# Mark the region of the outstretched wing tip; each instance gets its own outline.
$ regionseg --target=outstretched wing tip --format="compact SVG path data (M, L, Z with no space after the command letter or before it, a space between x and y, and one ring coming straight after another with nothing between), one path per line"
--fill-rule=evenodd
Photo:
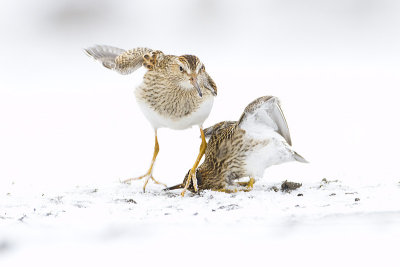
M277 108L280 115L279 118L277 118L279 122L277 122L279 130L279 132L285 139L287 143L291 146L292 144L290 133L287 122L281 107L280 102L278 98L275 98L278 100L275 102L276 108ZM279 125L280 124L282 125Z
M101 63L105 67L112 70L116 71L121 74L125 75L133 72L142 66L144 54L152 51L151 49L140 47L130 50L126 50L111 46L107 45L93 45L93 46L83 49L86 54L90 57Z
M87 48L82 48L83 52L88 56L93 58L93 53L92 55L91 48L93 47L85 47Z

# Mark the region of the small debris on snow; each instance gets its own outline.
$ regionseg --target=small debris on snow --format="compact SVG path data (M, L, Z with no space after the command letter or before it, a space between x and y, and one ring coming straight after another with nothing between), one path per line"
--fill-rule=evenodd
M356 203L358 201L360 201L360 198L355 198Z
M62 204L62 202L63 196L58 196L54 198L51 198L49 201L56 204Z
M223 209L228 211L236 209L239 209L240 208L239 205L235 204L231 204L227 206L221 206L217 209Z
M113 201L118 202L123 202L137 204L137 202L133 199L116 199Z
M87 206L81 203L84 203L81 201L79 201L73 205L78 208L86 208Z
M269 190L274 190L272 191L277 192L280 190L275 186L271 186L273 187L269 188Z
M326 184L333 183L337 183L338 182L337 178L336 180L329 180L325 178L324 178L320 181Z
M18 219L19 221L23 222L24 219L28 217L24 214L23 216Z
M293 190L295 190L301 187L303 185L300 183L290 182L286 180L282 183L281 187L281 191L284 192L289 192Z
M323 178L321 181L321 183L318 188L323 188L328 185L332 183L339 183L339 180L338 179L334 180L328 180L327 178Z

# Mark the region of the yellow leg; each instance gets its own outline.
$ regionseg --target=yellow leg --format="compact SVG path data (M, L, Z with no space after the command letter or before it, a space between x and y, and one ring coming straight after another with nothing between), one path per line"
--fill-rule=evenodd
M238 191L238 189L229 189L223 188L225 189L212 189L212 191L220 192L229 193L237 193Z
M189 186L191 179L193 182L193 186L196 193L198 191L197 180L195 176L195 173L201 159L205 153L206 147L207 147L207 143L205 137L202 127L200 127L200 129L202 141L199 152L198 156L192 168L189 173L185 186L182 192L181 191L181 196L185 196L184 195L186 191Z
M231 189L225 189L227 188L221 189L214 189L213 191L228 193L236 193L240 191L244 192L248 192L252 190L253 188L254 182L255 184L255 179L251 177L248 182L237 182L236 184L241 186L245 186L247 188Z
M251 191L253 188L254 182L255 184L255 179L251 177L250 178L248 182L237 182L236 184L241 186L245 186L247 188L244 190L239 190L242 191Z
M149 169L145 175L138 177L134 178L130 178L126 180L123 181L123 183L129 183L134 180L138 180L142 179L146 177L146 180L143 187L143 191L145 192L145 189L150 179L154 181L157 184L164 185L166 188L166 185L162 183L155 180L152 174L154 164L159 151L159 146L157 136L157 131L155 131L155 144L153 156L151 164Z

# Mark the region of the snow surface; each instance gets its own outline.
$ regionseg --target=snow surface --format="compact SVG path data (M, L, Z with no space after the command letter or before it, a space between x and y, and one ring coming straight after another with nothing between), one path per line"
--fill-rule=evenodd
M279 187L281 183L268 183L264 181L257 182L253 191L230 194L209 191L205 191L198 195L189 193L185 198L180 197L179 191L163 192L155 185L150 185L147 193L141 192L141 183L126 185L117 182L100 186L79 186L63 191L33 189L17 183L10 185L7 193L0 196L0 227L0 266L21 266L28 264L35 266L102 266L124 264L160 264L170 266L183 263L198 266L212 264L276 264L280 265L303 264L311 265L320 263L330 267L339 264L349 265L394 266L397 258L397 243L400 237L400 184L379 184L357 187L347 185L340 181L327 181L313 183L303 183L302 187L289 193L271 190L272 185Z
M8 1L7 8L0 9L2 62L0 69L0 266L56 266L195 265L230 264L234 265L343 266L398 266L398 249L400 225L399 175L400 126L397 122L399 113L400 63L400 2L387 0L265 1L181 1L35 0ZM141 193L142 181L125 186L117 181L145 174L152 156L154 143L153 131L134 99L134 89L141 81L143 70L124 76L107 70L86 56L81 49L96 44L108 44L126 49L143 46L173 54L196 54L218 86L218 93L205 128L222 120L237 120L248 103L263 95L274 95L280 98L295 150L311 164L288 163L268 168L252 192L232 194L206 192L200 196L178 197L179 192L166 193L151 183L146 194ZM154 177L170 186L181 182L194 161L200 145L199 130L195 127L182 131L159 129L160 152L154 170ZM268 190L286 179L304 184L301 188L291 194ZM320 187L322 178L338 181Z

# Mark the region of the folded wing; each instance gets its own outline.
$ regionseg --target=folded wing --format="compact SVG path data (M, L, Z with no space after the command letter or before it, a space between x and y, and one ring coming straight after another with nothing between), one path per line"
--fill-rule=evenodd
M289 129L285 118L279 103L279 99L275 97L271 96L265 96L257 99L248 105L240 118L238 123L240 128L245 130L250 133L253 132L257 132L257 134L262 135L264 130L273 130L280 134L286 141L291 146L291 141Z

